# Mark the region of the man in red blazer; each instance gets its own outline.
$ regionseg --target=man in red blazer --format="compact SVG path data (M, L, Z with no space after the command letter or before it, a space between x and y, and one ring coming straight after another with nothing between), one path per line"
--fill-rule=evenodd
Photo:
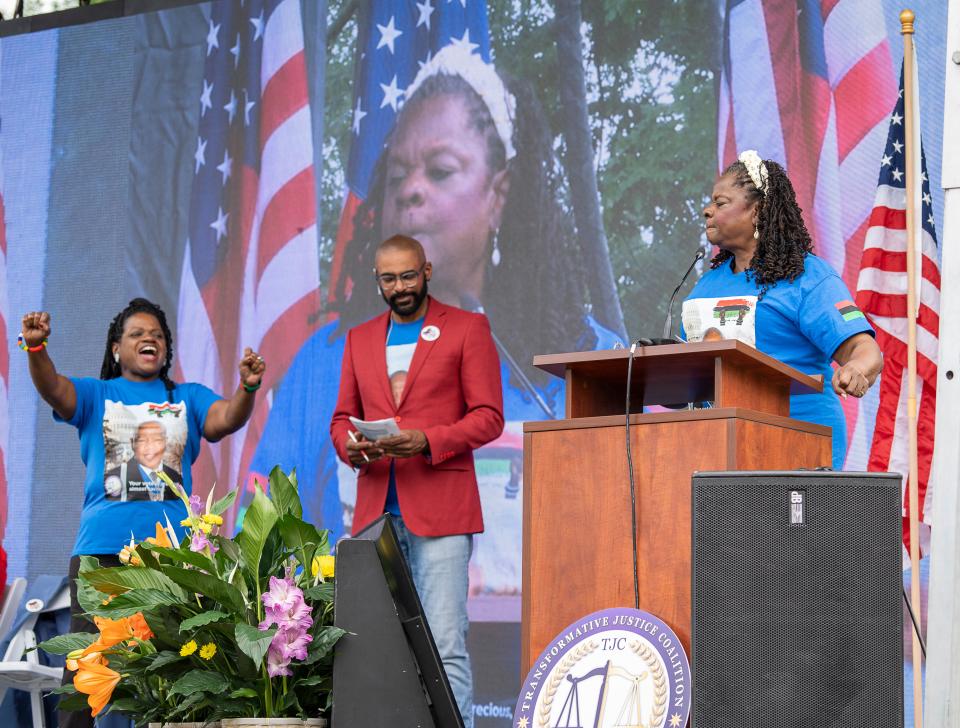
M432 268L419 241L397 235L381 244L376 255L376 279L389 310L347 332L338 401L331 423L331 439L341 459L358 469L357 498L352 532L357 533L386 511L392 513L425 613L466 724L472 725L472 677L466 648L468 564L472 548L472 534L484 531L472 451L500 436L504 425L499 361L486 316L448 306L427 295ZM349 416L367 420L395 417L401 434L371 442L354 432Z

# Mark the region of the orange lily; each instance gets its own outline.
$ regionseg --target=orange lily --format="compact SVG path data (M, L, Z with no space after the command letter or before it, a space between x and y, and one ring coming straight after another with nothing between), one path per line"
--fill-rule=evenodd
M142 640L150 639L154 635L141 612L129 617L125 617L115 620L99 617L94 617L94 621L100 632L99 637L82 652L83 656L106 650L120 643L135 637Z
M84 656L83 650L79 649L73 651L66 656L66 668L70 671L77 671L79 662L109 664L109 661L99 652L93 652Z
M78 670L73 682L77 691L88 695L88 704L91 709L91 715L96 716L110 701L113 691L121 678L121 674L101 664L79 660L78 665Z
M134 637L140 640L150 640L154 635L143 615L141 611L128 618L130 627Z
M145 540L152 544L168 548L173 548L173 545L166 530L160 522L157 522L155 528L155 537L149 537Z

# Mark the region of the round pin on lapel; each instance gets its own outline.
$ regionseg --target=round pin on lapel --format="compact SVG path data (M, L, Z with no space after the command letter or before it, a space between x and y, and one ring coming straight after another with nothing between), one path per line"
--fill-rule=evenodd
M422 328L420 335L423 340L429 342L437 340L440 335L440 330L437 326L429 325Z

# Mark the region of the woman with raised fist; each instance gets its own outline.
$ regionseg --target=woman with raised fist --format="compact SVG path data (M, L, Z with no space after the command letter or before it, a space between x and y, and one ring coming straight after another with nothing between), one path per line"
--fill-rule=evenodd
M166 484L167 477L191 494L191 466L199 454L201 437L213 442L240 429L249 419L265 368L264 359L247 347L239 365L240 382L232 397L225 399L198 383L176 383L169 377L174 345L164 312L149 300L136 298L112 320L108 330L100 378L68 378L58 373L46 347L51 331L51 318L48 312L30 312L23 316L19 347L27 353L31 378L40 396L52 407L54 419L73 425L79 432L82 459L86 468L80 524L69 568L72 619L71 631L89 631L93 626L83 619L77 602L76 581L82 555L96 556L103 567L119 565L119 552L132 536L138 542L156 535L156 522L177 524L188 515L182 501ZM93 726L93 720L86 712L60 712L60 726ZM67 672L65 682L73 679Z

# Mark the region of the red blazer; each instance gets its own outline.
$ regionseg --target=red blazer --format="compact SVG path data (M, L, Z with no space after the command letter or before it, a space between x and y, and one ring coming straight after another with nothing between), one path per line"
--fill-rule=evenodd
M338 400L331 422L331 438L340 458L349 464L346 448L349 430L354 430L348 416L369 420L395 417L401 429L419 429L425 433L431 454L395 459L395 473L398 499L406 526L420 536L441 536L482 532L484 527L472 451L500 436L504 426L500 364L486 316L442 304L430 297L424 325L439 328L440 336L433 341L418 339L399 407L395 405L387 373L386 351L389 311L352 329L347 333ZM388 489L390 458L384 458L359 468L356 507L353 522L354 535L383 513Z

